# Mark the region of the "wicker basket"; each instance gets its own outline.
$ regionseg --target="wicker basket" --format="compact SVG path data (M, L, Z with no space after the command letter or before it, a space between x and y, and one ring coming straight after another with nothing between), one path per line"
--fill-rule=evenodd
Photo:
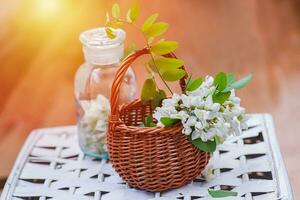
M152 113L151 104L142 104L140 100L135 100L127 104L119 106L118 103L120 87L124 76L128 68L135 59L145 54L149 54L149 50L146 48L137 51L126 58L122 63L116 74L112 87L111 96L111 115L109 123L109 128L107 136L107 141L111 163L119 175L128 183L132 186L141 189L149 191L161 191L182 186L190 182L198 176L207 164L211 154L199 150L190 143L186 135L182 134L182 126L178 125L166 128L156 127L138 127L143 123L144 117L148 114ZM184 77L179 83L183 92L185 88ZM169 54L168 57L175 57L175 54Z

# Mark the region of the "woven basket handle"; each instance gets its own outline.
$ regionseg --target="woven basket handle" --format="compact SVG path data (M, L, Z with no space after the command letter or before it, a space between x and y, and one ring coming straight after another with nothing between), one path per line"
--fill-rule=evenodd
M125 58L121 64L121 65L117 71L112 85L111 92L110 100L111 102L111 115L115 115L118 114L118 103L120 91L120 88L124 77L127 71L127 70L136 59L141 56L146 54L150 54L149 48L146 47L142 49L137 51L136 51ZM187 75L186 75L179 81L182 92L184 93L186 85L185 81L187 77ZM175 53L172 53L164 55L164 57L175 58L176 58ZM182 66L182 69L185 70L184 66Z

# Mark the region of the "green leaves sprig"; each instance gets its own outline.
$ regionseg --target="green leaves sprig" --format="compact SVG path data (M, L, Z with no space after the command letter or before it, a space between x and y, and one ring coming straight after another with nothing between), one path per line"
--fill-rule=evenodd
M240 89L246 86L251 80L253 76L253 74L251 73L239 80L235 80L235 76L232 72L227 74L223 72L219 72L219 73L215 76L213 85L214 84L216 88L216 89L213 95L213 102L223 104L230 96L232 88L233 89ZM187 82L186 91L191 92L195 90L199 87L200 87L203 81L203 77L199 77L193 81L190 76L190 78Z
M215 77L214 82L215 87L216 85L216 89L213 95L213 102L223 104L230 96L232 88L233 89L240 89L246 86L251 80L253 76L253 74L250 74L239 80L235 80L235 75L231 73L226 74L223 72L219 72Z
M163 82L165 86L170 92L172 95L172 91L168 85L167 82L177 81L182 78L186 76L186 72L181 68L185 62L179 59L173 58L166 58L162 56L170 53L174 51L179 47L178 42L174 41L170 41L163 39L156 41L157 37L159 37L167 31L169 27L168 23L160 21L157 21L159 14L155 13L151 15L139 26L136 23L138 19L140 9L140 5L138 1L131 5L129 10L126 13L125 19L121 17L121 11L120 6L116 3L112 6L111 13L111 18L109 13L107 14L106 31L108 37L113 39L117 36L114 32L115 29L120 28L125 24L130 25L138 30L144 36L146 45L150 51L150 59L147 63L147 67L149 74L149 78L144 82L142 91L141 98L143 102L151 101L153 109L161 104L162 99L166 98L166 94L164 90L158 87L155 80L157 75ZM131 48L126 49L126 56L136 48Z

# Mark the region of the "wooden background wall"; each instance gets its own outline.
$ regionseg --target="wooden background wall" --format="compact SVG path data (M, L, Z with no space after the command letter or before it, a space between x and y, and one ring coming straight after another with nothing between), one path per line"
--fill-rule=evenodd
M300 132L300 89L300 1L296 0L171 0L142 0L142 19L154 12L161 13L159 19L169 22L171 26L167 34L168 39L174 39L180 41L180 48L176 53L185 60L192 74L213 74L219 70L228 71L236 71L240 76L252 71L255 75L254 81L246 88L238 94L243 98L242 104L251 112L268 112L273 114L275 121L280 144L296 195L300 198L300 150L298 143ZM104 25L105 11L109 9L114 1L102 0L0 0L0 177L7 177L18 152L31 129L41 127L74 124L73 83L74 72L83 61L78 35L82 31L89 28ZM128 42L135 40L141 45L137 34L128 29ZM140 83L143 79L143 67L136 65L135 70L139 72L138 79ZM127 9L129 1L121 0L119 3Z

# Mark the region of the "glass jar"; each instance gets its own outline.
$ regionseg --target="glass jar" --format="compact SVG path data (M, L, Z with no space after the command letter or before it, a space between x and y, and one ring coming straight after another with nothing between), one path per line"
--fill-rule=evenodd
M105 32L105 28L96 28L83 32L80 36L80 40L83 45L83 50L85 59L85 63L77 70L75 77L75 93L77 120L77 128L79 139L79 145L83 152L88 155L99 158L107 158L106 134L108 122L108 118L110 111L110 105L109 101L112 83L115 76L116 71L119 67L122 56L123 58L125 33L122 29L115 29L116 39L109 39ZM136 98L136 79L133 70L129 68L121 86L120 103L126 103Z

